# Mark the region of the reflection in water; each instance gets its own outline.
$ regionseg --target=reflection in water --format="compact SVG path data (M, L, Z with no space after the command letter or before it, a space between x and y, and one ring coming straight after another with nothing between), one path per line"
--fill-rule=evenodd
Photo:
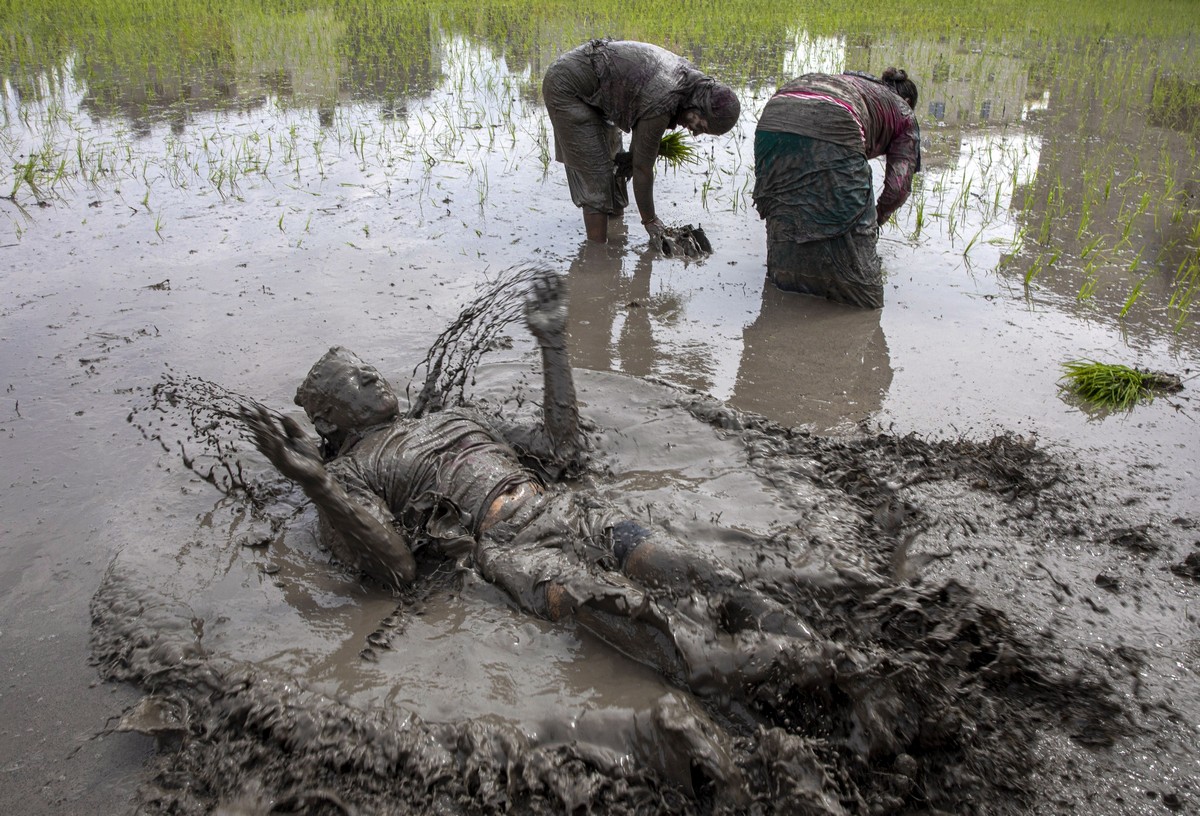
M848 427L879 409L892 378L887 345L880 322L880 310L853 310L821 299L786 293L763 281L761 304L755 321L742 330L742 351L731 400L737 407L761 413L784 424L808 424L822 431ZM655 337L655 327L675 323L686 310L677 295L668 290L655 293L652 284L654 253L629 254L624 229L605 245L583 240L569 267L571 356L576 367L605 371L619 371L639 376L660 375L708 392L713 389L714 359L720 340L709 336L703 344ZM699 348L708 359L692 359Z
M610 227L610 240L606 245L584 240L569 267L571 352L573 365L603 371L623 371L640 377L653 373L657 356L651 319L652 313L674 308L674 297L669 295L653 298L651 292L651 258L645 252L632 257L632 274L625 274L624 265L629 259L627 248L628 239L625 223L614 221Z
M890 64L908 65L918 78L921 95L917 113L923 124L925 174L918 181L908 208L897 219L907 234L935 245L960 245L968 272L979 259L1029 294L1038 294L1087 319L1098 318L1154 332L1196 327L1185 311L1200 279L1200 260L1195 158L1200 87L1190 80L1196 44L1182 35L1176 40L1067 40L1051 56L1015 37L983 49L966 37L933 39L863 38L847 50L847 64L877 73ZM923 227L912 217L919 209Z
M966 38L917 39L883 36L857 39L848 54L848 62L878 76L889 66L903 67L918 80L919 98L916 113L927 133L936 125L960 133L968 128L989 125L1015 124L1021 120L1029 102L1040 100L1044 88L1037 84L1038 77L1030 72L1027 58L1015 42L1002 41L990 48L981 48ZM952 146L952 140L938 140Z
M169 122L173 133L180 136L190 118L209 110L251 110L271 102L293 108L316 108L321 126L331 126L340 91L340 65L335 56L347 34L347 26L328 10L314 10L299 13L213 20L196 43L192 60L181 59L163 44L146 44L132 52L147 51L146 60L133 59L126 53L94 53L91 48L81 48L77 75L86 92L82 107L96 117L123 115L138 136L149 136L155 123Z
M1068 56L1078 69L1055 74L1049 79L1051 104L1034 122L1044 139L1036 175L1019 193L1025 209L1019 216L1030 235L1035 235L1017 272L1033 267L1040 270L1036 286L1082 317L1120 318L1121 329L1151 333L1170 325L1175 343L1183 334L1196 341L1195 319L1175 325L1189 283L1194 294L1200 268L1200 210L1195 205L1200 166L1195 161L1198 131L1190 130L1186 106L1170 107L1180 115L1169 119L1162 117L1163 86L1176 78L1193 76L1195 44L1179 49L1144 43L1132 49L1116 43L1100 43Z
M731 402L738 408L759 412L785 425L809 425L820 431L843 428L879 410L893 377L886 340L880 322L881 310L859 310L818 298L784 292L765 281L761 311L754 323L745 329L742 360Z
M38 122L38 127L6 127L3 148L28 177L12 176L13 189L42 197L66 188L73 171L92 183L104 178L166 179L175 188L212 182L222 197L245 194L238 180L289 173L304 187L324 180L340 157L358 161L339 181L345 188L366 183L389 194L399 179L451 186L465 172L468 189L412 198L421 206L475 198L482 213L496 198L495 178L550 162L545 118L536 93L547 56L582 38L572 22L539 30L510 9L492 8L470 20L420 5L373 7L352 15L333 5L279 15L236 5L230 13L169 26L162 18L109 32L101 42L65 27L53 41L0 36L0 66L8 48L34 50L18 61L10 57L0 87L9 123ZM926 172L897 223L912 240L952 249L968 271L994 271L1103 316L1134 322L1175 330L1200 283L1195 147L1200 94L1189 77L1196 46L1189 41L1064 40L1053 53L1015 33L986 47L969 37L882 35L798 28L791 21L764 15L746 35L720 45L721 71L745 79L746 128L765 99L757 90L804 71L853 69L879 73L889 65L906 65L920 86ZM725 394L704 342L674 350L670 368L649 361L651 315L634 309L673 304L649 299L649 278L640 267L632 276L629 302L643 304L611 314L614 326L624 318L610 365L634 373L655 372ZM744 219L751 168L735 145L704 172L721 183L695 180L709 217L726 210ZM164 123L171 131L127 146L103 136L102 118L118 114L136 136L153 137ZM718 59L709 46L681 36L677 49L702 65ZM70 118L76 95L91 124ZM679 286L673 303L687 305L695 292ZM1024 175L1039 153L1042 163L1031 182ZM685 326L693 315L684 308L671 327Z
M77 165L90 182L132 174L147 185L147 199L163 198L163 183L148 196L156 178L180 189L212 183L222 197L245 195L245 180L274 179L283 170L311 192L334 174L345 190L361 184L390 195L405 181L446 192L429 196L408 189L422 220L428 205L477 200L481 214L495 205L499 178L549 162L545 116L536 96L546 53L556 53L558 36L524 37L516 29L460 30L460 22L409 7L406 12L377 9L362 19L328 10L232 18L211 25L211 36L191 45L187 58L165 59L162 33L146 33L146 42L124 41L129 53L83 44L65 58L53 82L14 71L4 87L6 112L14 123L24 119L23 101L59 95L66 104L46 107L41 131L16 127L8 148L17 167L22 157L44 152L28 190L45 196L61 182L54 169ZM1121 42L1065 50L1061 65L1017 37L982 50L967 38L846 37L789 28L764 33L771 46L733 48L727 59L758 68L761 77L781 66L786 75L841 67L878 73L891 64L908 65L920 84L925 169L896 224L909 239L935 249L948 245L968 272L995 272L1030 294L1041 292L1085 316L1175 330L1200 279L1194 161L1195 85L1185 78L1195 46L1154 52L1154 43L1126 49ZM615 303L601 304L602 282L574 276L597 293L586 310L591 328L612 336L587 342L581 365L643 374L656 373L725 396L729 391L710 338L686 337L688 325L707 324L713 314L697 314L695 284L652 298L651 259L640 259L632 270L617 262L578 263L605 268ZM697 180L709 223L723 210L744 215L750 169L743 157L719 160L711 189ZM52 122L53 112L71 107L71 96L95 124L115 113L127 119L141 143L128 149ZM747 124L765 99L746 86ZM77 145L91 145L96 157L77 155ZM1156 72L1125 70L1153 62ZM222 112L240 110L244 116L224 118Z
M419 99L432 93L442 78L442 39L426 10L412 9L381 21L377 15L351 15L344 19L328 8L285 14L258 14L214 20L188 54L192 59L182 58L160 43L130 43L128 49L111 53L82 47L77 62L77 79L87 92L82 107L96 117L124 115L137 135L148 136L153 125L164 120L178 136L191 117L208 110L251 110L269 103L292 109L316 109L321 127L333 126L337 105L364 98L379 99L388 111L402 110L406 99Z
M845 35L827 36L816 35L803 28L797 28L787 32L784 36L784 42L788 47L784 54L782 62L782 75L788 78L814 72L827 73L839 73L845 70L847 55L847 44Z
M28 179L0 171L0 188L18 191L14 203L79 195L72 174L102 188L133 178L155 240L178 237L200 190L275 216L252 230L259 242L270 233L298 250L328 239L374 252L425 238L504 266L530 251L570 254L555 226L562 214L540 206L549 159L547 120L536 95L546 53L557 54L557 33L533 38L517 26L486 35L425 12L376 9L362 18L317 11L222 22L169 72L159 66L162 32L119 54L82 42L57 71L36 81L25 71L12 71L3 86L7 168L27 167ZM1165 337L1174 348L1195 348L1196 326L1185 306L1200 286L1194 90L1186 74L1196 47L1174 49L1163 43L1077 45L1052 64L1042 49L1016 37L985 50L962 38L826 35L790 27L759 53L739 43L723 58L768 71L852 68L878 73L889 64L909 65L920 84L925 166L908 203L884 232L932 256L952 286L973 276L998 280L1012 296L1059 304L1067 313L1120 325L1131 337ZM748 84L742 133L713 150L708 164L661 180L718 239L718 256L694 266L634 255L644 239L637 224L613 226L616 240L607 253L578 249L572 263L574 353L580 366L668 378L726 398L733 392L742 328L754 318L758 274L748 271L763 247L734 238L740 230L762 228L747 208L752 172L747 143L756 109L766 102ZM113 112L128 118L140 138L126 144L104 131ZM372 197L388 198L389 208L357 208ZM488 239L511 230L513 243ZM1125 70L1153 62L1156 72ZM59 118L81 108L93 116ZM298 198L278 186L285 176Z
M645 244L635 220L638 239L629 240L624 222L611 227L608 245L582 244L569 264L571 360L577 367L657 377L722 398L730 393L737 365L740 331L753 307L752 298L741 296L744 280L736 278L738 297L721 290L723 271L710 260L696 263L665 257Z
M586 38L579 25L617 33L645 23L593 16L505 22L499 36L479 36L483 13L434 19L414 4L367 4L333 24L318 11L283 21L254 3L256 21L190 19L184 27L138 20L136 37L116 26L27 15L57 30L25 37L19 14L0 21L2 191L12 193L19 163L37 176L11 203L49 200L33 221L3 221L13 271L4 277L6 331L21 348L68 348L70 335L153 325L153 352L112 350L107 380L78 369L68 382L115 408L40 426L28 420L40 383L17 380L4 414L10 442L39 453L16 456L19 484L58 482L43 475L77 465L39 458L57 447L128 438L121 395L155 365L185 363L208 350L204 372L243 382L247 349L265 350L262 375L308 333L394 349L415 334L405 302L446 310L449 293L486 267L502 268L532 253L572 258L576 238L537 174L546 125L535 92L547 57ZM886 47L852 34L844 60L836 43L780 26L780 36L729 26L703 38L711 57L746 79L746 134L753 132L754 90L805 70L907 66L922 82L927 167L923 195L886 234L906 259L882 334L878 316L765 289L759 310L761 224L745 211L748 145L732 138L675 183L697 208L708 188L703 225L719 240L717 259L692 269L636 257L641 230L572 265L572 350L580 366L648 373L685 369L701 380L726 353L714 393L785 422L832 427L870 414L890 388L888 416L923 431L946 419L1049 430L1044 437L1167 457L1168 466L1143 471L1194 493L1194 416L1156 404L1150 417L1077 432L1053 396L1054 359L1079 348L1195 367L1196 325L1165 339L1174 274L1197 250L1194 55L1158 38L1120 54L1128 40L1062 37L983 48L918 34ZM403 634L376 664L356 656L396 604L350 585L307 538L295 535L266 551L213 546L209 527L175 551L154 524L139 529L124 561L146 576L141 585L187 601L179 632L203 620L205 645L246 664L315 679L321 687L356 699L419 698L428 706L489 705L483 689L524 697L530 722L549 708L537 694L564 688L560 710L585 705L589 680L602 690L633 682L621 668L610 673L569 634L523 629L521 652L507 664L499 636L518 630L494 606L451 636L445 623L455 609L482 612L485 598L458 596ZM17 541L55 571L25 570L25 592L71 597L96 584L96 549L118 538L66 519L53 536L17 517ZM1106 326L1116 312L1076 304L1083 251L1097 235L1116 243L1132 223L1117 271L1147 279L1121 339ZM124 480L97 477L95 501L133 519L169 510L161 530L179 530L179 480L165 473L163 489L132 497ZM45 696L52 709L61 674L39 648L8 700ZM718 506L748 522L758 509L712 478L687 496L705 517ZM1021 311L1022 278L1043 251L1042 272L1029 289L1063 299L1069 310ZM946 361L931 338L963 337L945 320L956 308L981 334ZM490 635L489 675L455 676L452 660ZM218 207L210 178L232 161L250 178ZM708 438L684 436L656 453L676 461L712 448ZM61 731L88 734L104 724L79 693L84 710ZM582 383L614 403L627 397L614 376ZM441 674L462 682L441 698L417 693ZM22 47L64 51L56 61L12 58ZM85 609L62 634L60 643L82 643ZM675 339L690 330L705 341L686 359ZM958 369L989 372L941 387ZM128 215L145 193L155 214ZM1007 552L981 546L964 531L964 551ZM46 745L17 736L16 749L40 752ZM173 293L143 288L170 275ZM84 355L64 351L54 361L71 366ZM650 454L633 439L620 453ZM1010 571L988 569L1003 589ZM280 570L270 576L257 568L267 558ZM699 50L681 34L679 53Z

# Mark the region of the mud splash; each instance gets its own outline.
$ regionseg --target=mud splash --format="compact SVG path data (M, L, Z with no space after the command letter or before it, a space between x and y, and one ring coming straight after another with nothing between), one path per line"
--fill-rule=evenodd
M166 564L150 565L134 550L114 561L93 603L93 658L106 678L134 683L150 701L126 718L128 727L157 735L161 751L140 800L148 813L386 812L765 813L1021 812L1040 800L1038 743L1048 734L1099 751L1137 728L1119 690L1128 680L1075 665L1047 639L1033 643L958 580L930 576L959 543L975 547L1033 536L1103 534L1082 512L1062 465L1025 440L1002 436L983 444L879 435L846 440L817 437L666 385L581 371L582 393L624 393L620 406L592 401L599 434L593 482L741 571L747 581L789 606L817 632L863 658L867 670L821 694L787 694L788 677L766 682L748 703L690 696L628 660L613 673L623 684L592 677L573 687L567 673L574 660L593 667L601 644L561 646L562 628L524 620L471 571L428 563L417 588L398 598L357 588L318 552L303 505L280 486L222 500L231 522L225 544L192 542ZM558 695L524 709L489 698L485 688L461 687L426 651L466 651L466 665L501 665L493 634L476 626L452 646L437 643L446 633L419 634L443 603L478 612L487 604L538 628L505 671L533 673ZM704 773L686 743L699 721L724 735L741 780L733 791ZM329 639L331 594L364 608L363 625ZM257 561L261 547L244 547L247 528L265 531L270 562ZM497 411L525 401L519 389L487 402ZM696 506L723 507L731 518L699 520ZM232 576L243 566L241 582L212 575L212 559ZM393 689L427 683L407 699Z

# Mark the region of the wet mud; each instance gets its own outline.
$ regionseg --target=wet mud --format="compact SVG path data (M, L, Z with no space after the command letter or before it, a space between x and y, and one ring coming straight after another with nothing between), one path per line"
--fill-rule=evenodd
M578 624L531 620L466 565L425 560L418 583L398 596L360 583L319 550L302 497L233 442L215 458L245 460L238 483L224 493L193 541L166 558L132 545L111 564L92 603L93 659L106 678L132 684L146 697L119 726L156 736L159 752L139 793L141 812L257 814L275 812L338 813L1034 813L1088 789L1074 773L1089 761L1103 766L1150 734L1180 729L1162 689L1139 678L1143 660L1134 650L1074 649L1070 632L1050 622L1031 628L1004 610L992 581L961 561L968 550L1012 565L1048 542L1106 542L1117 548L1174 550L1193 528L1186 518L1163 529L1104 507L1103 484L1023 438L1002 435L982 443L879 434L837 439L787 427L667 383L581 370L580 395L595 432L595 460L583 485L723 561L853 658L855 671L799 694L790 677L769 677L744 697L697 696L591 637ZM529 405L531 373L512 365L481 368L478 404L504 413ZM1048 553L1032 559L1064 595L1113 593L1120 579L1082 589L1055 573ZM1153 793L1168 807L1194 795L1174 788ZM699 734L728 755L706 757L695 746Z
M692 260L700 260L711 256L714 250L711 242L701 226L684 225L667 227L658 240L659 249L665 257Z
M701 164L657 175L658 212L668 224L703 223L715 252L696 262L663 256L630 213L611 224L608 245L586 243L562 172L537 172L544 108L526 86L542 76L537 53L495 51L477 31L419 23L415 60L393 59L397 37L370 40L412 91L386 99L362 84L375 68L338 74L359 41L309 37L340 28L338 15L280 12L191 63L195 82L166 82L154 43L179 44L178 26L160 21L82 63L72 36L12 40L62 44L63 61L13 64L8 127L15 168L50 146L69 159L80 144L96 164L2 203L9 216L0 283L0 457L9 475L0 494L0 805L17 814L114 813L153 812L342 812L621 811L1004 812L1157 816L1195 811L1200 798L1199 481L1194 380L1200 339L1193 319L1176 324L1179 262L1195 248L1187 136L1156 114L1157 88L1189 73L1195 44L1186 38L1133 41L1068 34L1063 49L1016 39L1000 53L931 34L825 43L791 27L768 38L779 78L810 70L951 64L945 79L922 81L924 184L881 235L886 308L863 312L781 292L765 280L765 229L747 209L755 119L776 79L747 81L742 121ZM241 474L262 504L214 485L125 423L168 363L287 411L302 370L334 343L354 348L399 383L489 272L534 257L567 271L572 291L569 334L586 416L598 429L594 492L728 564L885 678L793 706L768 696L742 708L696 697L575 625L531 619L470 570L423 563L422 593L395 597L344 572L317 543L315 513L254 456ZM1182 374L1185 388L1124 414L1084 414L1058 385L1064 360L1092 358ZM703 721L723 730L749 802L723 800L674 748ZM497 401L533 397L524 334L501 338L471 393ZM1051 204L1100 200L1090 232L1133 239L1096 265L1100 287L1085 300L1080 214ZM224 159L286 132L291 146L229 187ZM1129 222L1125 196L1101 194L1117 176L1156 205ZM1132 82L1110 97L1111 61L1154 59L1164 70L1123 72ZM771 418L776 425L647 378L663 378ZM553 54L592 35L567 27L556 44L522 30ZM965 202L960 218L930 218L942 199ZM763 68L762 44L746 43L748 64ZM1051 220L1052 241L1020 244ZM262 42L284 44L262 72ZM936 726L939 705L960 718ZM1149 171L1127 176L1121 156Z

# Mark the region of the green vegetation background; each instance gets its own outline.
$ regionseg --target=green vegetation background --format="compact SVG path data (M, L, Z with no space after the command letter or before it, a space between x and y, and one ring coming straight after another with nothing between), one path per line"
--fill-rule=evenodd
M80 53L94 61L177 67L186 74L218 54L234 29L261 27L267 19L298 14L330 19L347 35L338 39L340 57L361 61L418 59L433 26L495 44L507 53L562 49L590 36L609 35L704 49L698 60L752 78L755 55L762 48L773 49L788 30L802 29L813 35L883 32L975 39L1019 37L1033 43L1073 37L1151 38L1188 36L1200 25L1200 0L1081 0L1066 4L1032 0L994 0L985 4L963 0L934 0L902 6L869 0L803 0L789 3L761 0L593 0L582 10L577 0L157 0L0 0L0 65L6 74L56 65L69 53Z

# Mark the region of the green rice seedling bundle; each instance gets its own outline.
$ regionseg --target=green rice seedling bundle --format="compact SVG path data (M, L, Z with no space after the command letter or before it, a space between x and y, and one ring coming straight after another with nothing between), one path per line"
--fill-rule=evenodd
M697 162L698 158L695 147L691 142L685 140L684 132L678 130L665 133L661 139L658 152L658 157L664 160L667 165L673 168L678 168L686 164L692 164Z
M1062 387L1070 391L1092 406L1114 410L1129 410L1141 400L1151 401L1156 393L1171 393L1182 389L1181 378L1172 374L1135 368L1119 364L1103 363L1091 360L1073 360L1063 364L1064 374L1060 381Z

